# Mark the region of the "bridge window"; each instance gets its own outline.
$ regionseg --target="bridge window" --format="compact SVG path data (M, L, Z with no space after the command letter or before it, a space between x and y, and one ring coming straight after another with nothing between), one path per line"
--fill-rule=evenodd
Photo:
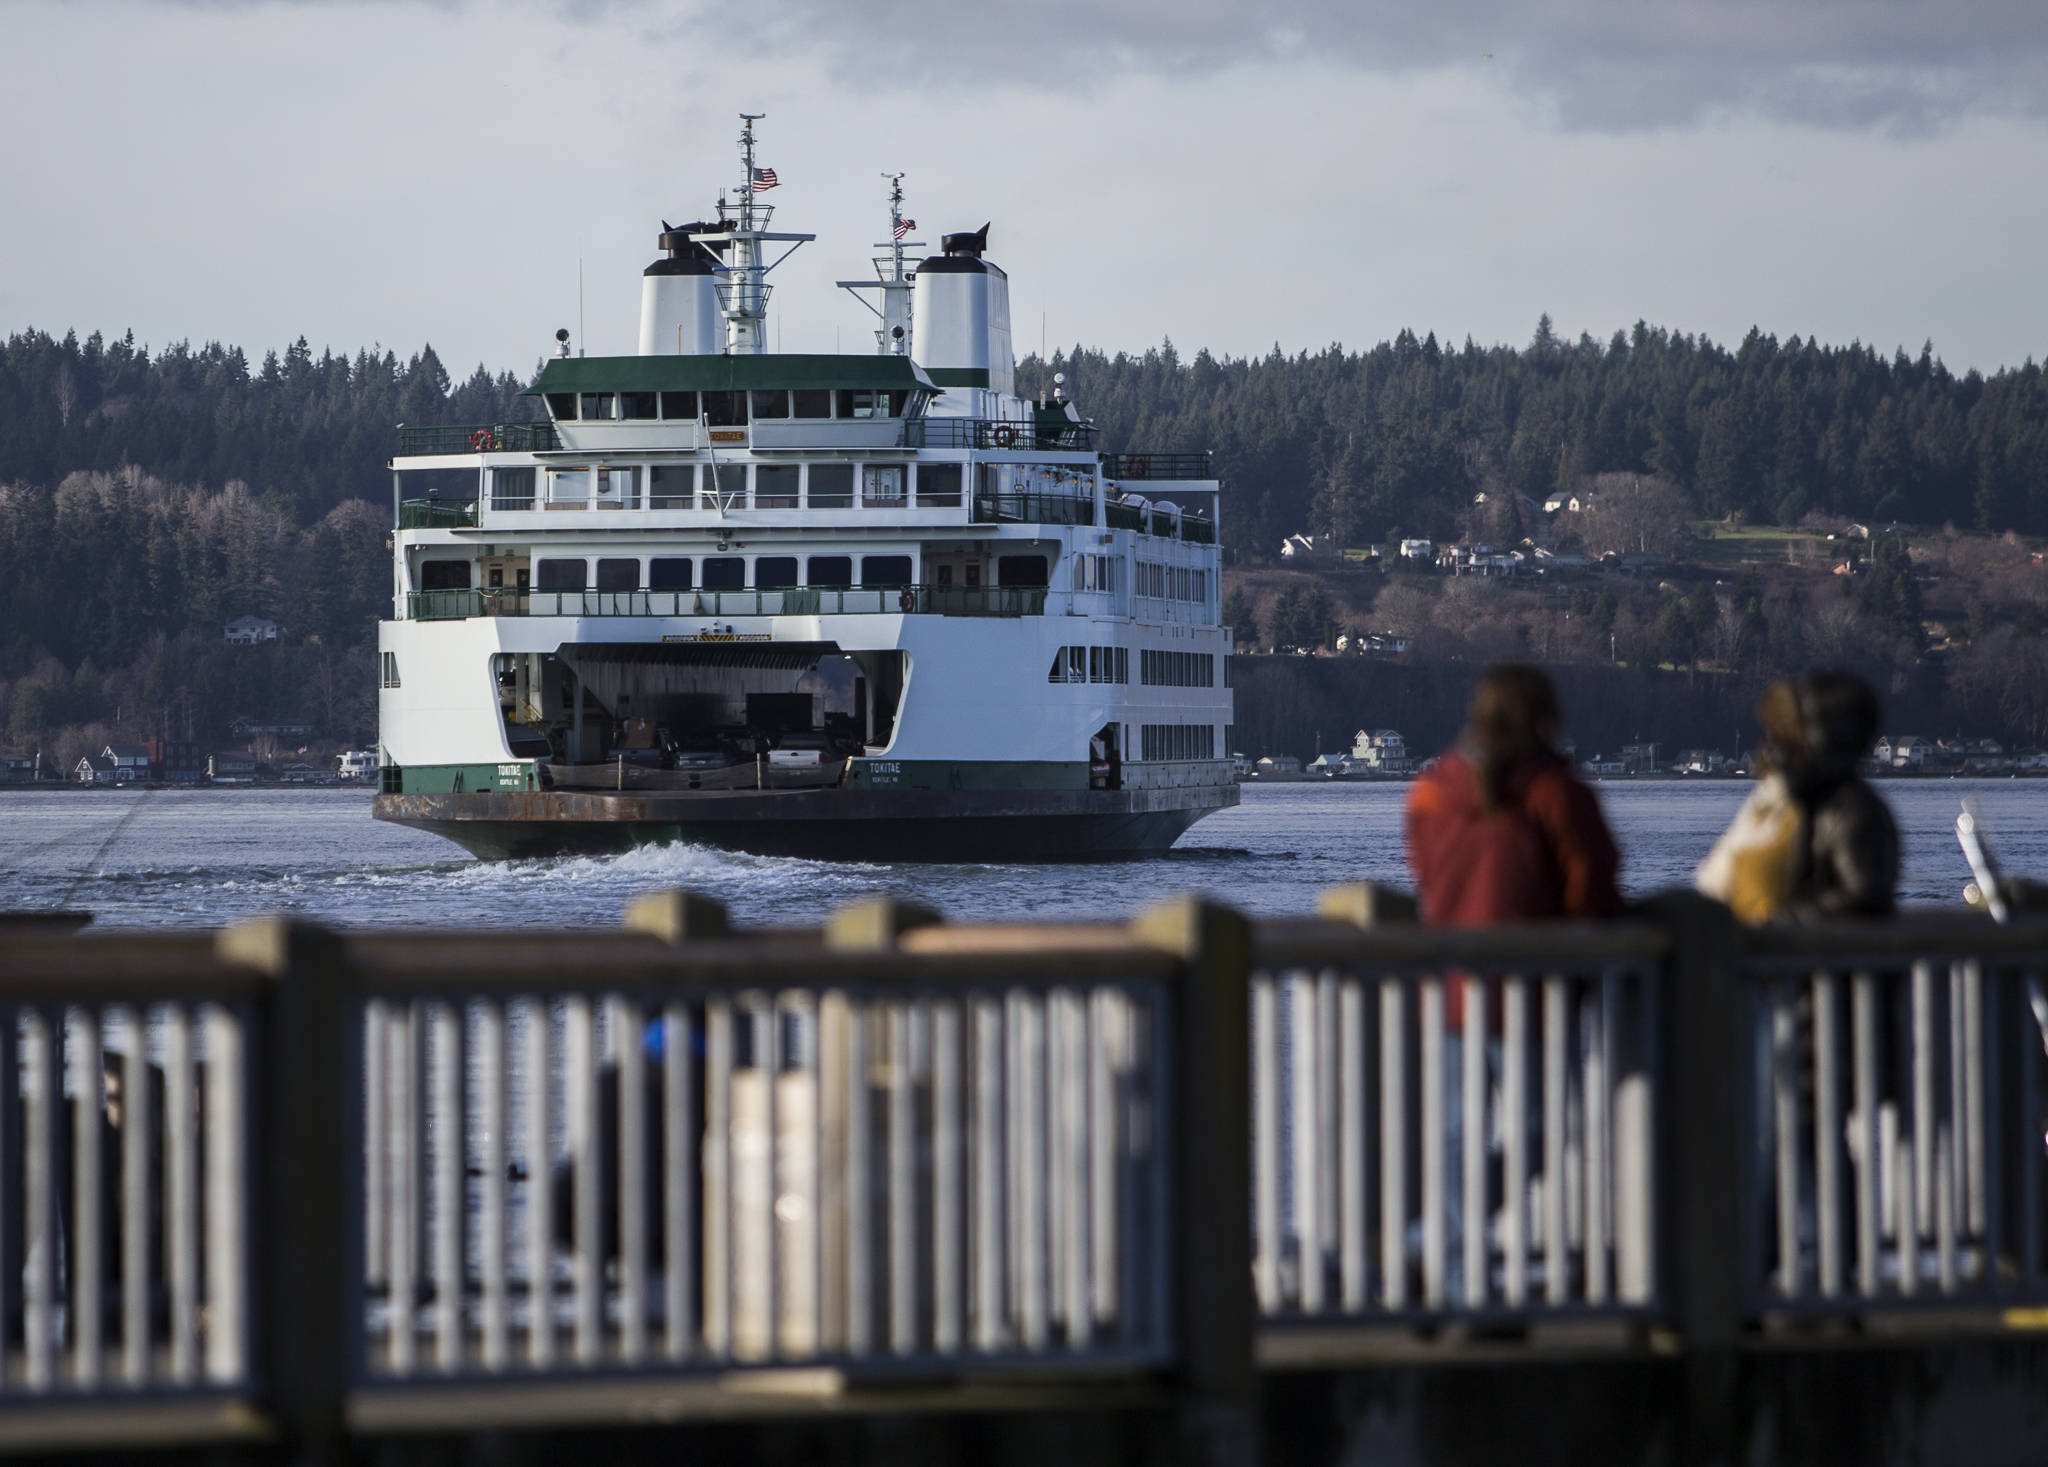
M758 509L795 509L799 503L799 467L795 465L773 465L765 464L756 466L754 472L754 507Z
M1043 555L1011 555L998 557L997 566L997 583L999 587L1021 586L1028 587L1041 587L1049 585L1048 558Z
M852 558L848 556L813 556L808 559L807 572L807 583L814 587L851 587L853 583L852 572Z
M878 398L882 395L869 390L838 389L836 393L837 417L844 419L868 419L878 415Z
M755 560L755 586L759 589L779 589L795 587L797 583L797 558L793 556L762 556Z
M693 561L687 557L656 557L649 560L649 587L653 590L685 590L693 588Z
M693 508L697 473L696 465L656 465L649 469L649 489L651 508Z
M708 427L744 426L748 420L747 393L738 391L707 391L700 394L703 417Z
M744 557L708 557L702 563L702 586L708 590L743 589L745 580L746 563Z
M793 417L800 419L828 419L832 416L831 393L829 389L798 389L793 392Z
M961 464L920 464L916 474L916 502L919 507L956 507L961 504L963 469Z
M587 393L580 396L580 415L583 420L615 420L619 417L617 395L608 393Z
M552 417L558 421L576 421L578 416L578 395L573 393L550 393L545 395L545 402Z
M863 465L862 470L862 507L900 507L904 501L904 484L906 469L904 465Z
M865 588L888 588L912 585L912 561L909 555L868 555L861 558L861 585Z
M471 586L471 564L468 560L425 560L420 567L420 590L434 590L467 589Z
M650 420L656 418L657 395L651 392L628 392L620 394L621 418L632 420Z
M766 419L787 419L790 415L790 405L789 394L786 390L773 389L752 391L752 416L757 420Z
M811 508L850 508L852 504L854 468L852 464L813 464L808 467L808 503Z
M494 509L507 510L531 510L533 506L537 474L533 467L518 468L496 468L491 471L491 504Z
M596 589L600 591L631 591L640 588L640 564L637 558L600 558L597 563L597 580Z
M583 591L587 586L588 562L581 558L543 558L535 562L536 589L544 591Z
M696 420L698 416L698 394L694 391L666 391L659 394L661 417L666 420Z
M385 688L397 688L401 686L398 663L394 652L386 651L381 654L381 685Z

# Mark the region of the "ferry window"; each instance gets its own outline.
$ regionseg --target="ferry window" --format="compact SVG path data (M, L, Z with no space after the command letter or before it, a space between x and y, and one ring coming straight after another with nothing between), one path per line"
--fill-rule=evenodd
M863 507L900 507L904 501L905 465L864 465L861 470Z
M618 416L618 405L616 394L586 394L581 395L580 406L580 415L583 420L615 420Z
M695 420L698 416L697 392L693 391L667 391L659 394L661 417L668 420Z
M744 587L746 563L743 557L708 557L702 563L702 586L708 590L739 589Z
M693 588L693 561L687 557L656 557L649 560L649 587L653 590L685 590Z
M596 589L600 591L632 591L640 588L639 563L637 558L600 558L597 563L597 580Z
M789 393L785 390L754 390L751 395L752 414L755 419L784 419L790 417L790 406Z
M832 417L830 389L797 389L793 394L794 401L793 416L800 419L824 419Z
M795 465L764 465L757 465L754 471L754 507L758 509L797 508L799 501L799 467Z
M916 480L916 504L921 507L958 507L961 502L963 472L961 464L930 464L918 465Z
M652 419L656 417L656 394L651 392L629 392L620 394L621 417L628 419Z
M536 562L536 589L544 591L580 591L586 588L588 571L587 561L581 558L543 558Z
M861 585L868 588L908 586L912 584L911 558L907 555L868 555L861 558Z
M696 481L696 465L659 465L649 468L649 490L651 507L658 509L669 508L692 508Z
M748 421L746 393L735 391L708 391L701 394L702 413L706 424L711 427L744 426Z
M547 469L547 499L550 504L570 503L577 507L585 507L590 496L590 472L587 467Z
M386 651L381 654L381 685L386 688L396 688L401 686L397 660L394 653Z
M423 590L469 589L471 583L471 563L466 560L429 560L421 563L419 587Z
M636 507L639 470L635 468L606 468L597 470L597 486L600 497L621 507Z
M813 464L808 469L808 504L814 508L850 508L852 504L853 476L853 464Z
M552 417L558 421L576 421L578 416L578 395L573 393L549 393L544 395L547 407Z
M797 586L797 558L793 556L762 556L755 560L755 586L759 589L779 589Z
M851 587L853 583L852 574L852 558L848 556L813 556L808 559L807 572L807 584L814 587Z
M883 407L884 414L891 417L901 417L905 415L905 410L910 393L905 390L899 390L878 395L878 405Z
M723 506L730 509L743 500L747 481L747 471L744 465L712 462L701 479L700 488L705 497L704 508L719 508L718 499L730 501Z
M836 393L838 418L867 419L877 415L877 394L869 390L838 389Z
M1049 585L1048 561L1045 555L1009 555L999 557L997 565L997 583L999 587L1020 586L1045 586Z
M529 510L533 508L536 482L536 471L533 467L492 469L492 481L491 504L494 509L509 510Z

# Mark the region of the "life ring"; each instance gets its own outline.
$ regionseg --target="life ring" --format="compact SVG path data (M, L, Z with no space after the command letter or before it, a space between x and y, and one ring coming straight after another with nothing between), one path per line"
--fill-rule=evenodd
M1141 478L1149 477L1149 461L1143 456L1129 459L1126 465L1125 472L1128 477Z
M901 612L908 613L913 611L916 603L915 595L911 589L905 588L900 592L898 604Z
M478 429L470 435L469 442L472 449L481 452L490 451L495 445L494 434L488 429Z
M994 446L1001 448L1009 448L1013 446L1016 440L1016 428L1006 424L996 426L991 435Z

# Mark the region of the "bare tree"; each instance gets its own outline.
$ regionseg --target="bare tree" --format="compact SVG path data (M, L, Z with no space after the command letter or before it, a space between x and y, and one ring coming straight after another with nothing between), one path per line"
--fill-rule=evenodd
M1694 509L1682 491L1668 480L1646 475L1607 473L1593 478L1587 491L1592 497L1592 505L1580 515L1580 532L1587 550L1592 553L1627 552L1680 555L1693 538L1688 524Z

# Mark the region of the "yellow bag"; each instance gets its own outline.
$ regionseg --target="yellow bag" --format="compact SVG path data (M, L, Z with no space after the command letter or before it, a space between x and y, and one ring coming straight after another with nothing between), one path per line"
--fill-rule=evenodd
M1803 834L1803 816L1782 776L1773 773L1761 779L1695 874L1695 889L1728 905L1739 921L1757 926L1778 917L1789 901L1796 857Z

